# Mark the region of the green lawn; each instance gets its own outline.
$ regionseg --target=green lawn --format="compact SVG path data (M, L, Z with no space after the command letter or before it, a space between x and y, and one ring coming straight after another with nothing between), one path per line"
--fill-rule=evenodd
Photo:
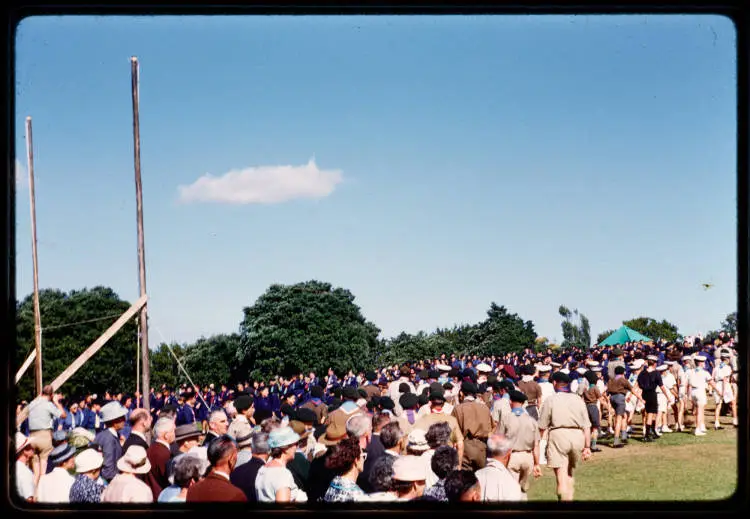
M596 453L575 471L575 501L605 501L610 500L633 501L668 501L721 500L729 497L735 492L737 483L737 433L728 418L722 418L723 430L713 431L713 417L705 421L709 428L707 436L697 437L690 432L664 434L661 438L652 443L640 442L640 425L637 430L636 438L632 438L626 447L619 449L610 448L608 440L602 443L602 453ZM542 477L532 483L529 493L529 501L556 501L554 472L544 466Z

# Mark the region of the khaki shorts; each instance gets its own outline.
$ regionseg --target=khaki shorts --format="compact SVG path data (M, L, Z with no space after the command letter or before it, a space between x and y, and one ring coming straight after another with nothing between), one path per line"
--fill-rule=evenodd
M530 480L533 475L533 454L530 452L516 452L518 451L512 453L507 467L518 479L520 485L523 492L527 492L530 486Z
M565 468L572 472L581 460L581 452L584 447L584 432L580 429L570 429L561 428L550 430L546 453L547 461L547 466L551 468Z
M701 406L705 406L707 403L707 396L705 392L697 392L697 391L691 393L691 399L694 404Z

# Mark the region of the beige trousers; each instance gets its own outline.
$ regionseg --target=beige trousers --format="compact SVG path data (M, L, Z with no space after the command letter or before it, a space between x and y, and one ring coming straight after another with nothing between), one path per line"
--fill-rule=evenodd
M533 473L533 454L530 452L522 452L514 451L511 455L508 466L508 469L517 477L522 490L525 494L528 491Z
M38 430L30 433L29 437L34 447L35 455L32 461L32 465L35 477L40 477L46 473L48 456L53 449L52 438L52 430Z

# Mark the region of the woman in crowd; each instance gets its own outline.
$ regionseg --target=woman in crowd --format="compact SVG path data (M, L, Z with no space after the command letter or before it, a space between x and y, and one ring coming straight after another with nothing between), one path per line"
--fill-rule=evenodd
M293 460L296 453L297 445L301 438L288 426L283 426L270 431L268 444L271 449L269 460L264 466L259 469L255 485L258 501L267 503L272 502L280 503L299 502L307 502L307 494L299 488L295 482L292 474L286 467L287 463Z
M364 467L365 453L360 447L358 438L350 437L340 441L326 460L326 468L332 471L336 474L323 498L324 502L349 502L362 500L365 494L356 482Z
M117 462L117 469L121 472L114 477L102 495L101 501L113 503L153 503L153 494L151 488L136 476L149 473L151 467L146 450L142 446L132 445Z
M74 482L70 490L70 503L99 503L101 500L101 496L105 488L100 482L100 474L104 459L102 454L95 449L89 448L79 453L76 457L75 462L75 467L77 474Z
M209 467L208 462L193 454L187 454L180 457L175 463L173 479L174 483L162 491L158 497L157 502L163 503L186 502L186 498L188 490L192 485L200 481L206 473Z

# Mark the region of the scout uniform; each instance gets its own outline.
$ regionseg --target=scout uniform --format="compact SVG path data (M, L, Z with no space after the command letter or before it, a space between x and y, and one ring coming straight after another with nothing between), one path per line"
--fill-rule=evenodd
M522 379L518 384L518 389L527 396L526 406L526 410L531 417L538 420L538 405L542 395L542 391L540 385L535 381L533 376L536 370L531 365L522 367Z
M540 440L540 435L537 421L523 407L519 406L511 409L510 413L503 414L496 432L514 440L511 456L508 465L508 469L517 476L521 488L524 493L528 491L533 473L534 461L533 450ZM510 396L511 402L525 403L527 399L526 395L519 391L513 391Z
M581 459L582 450L586 447L585 442L584 429L590 428L591 425L586 407L582 399L577 395L567 392L560 391L545 401L540 411L539 428L545 430L549 430L549 438L546 451L547 465L551 468L566 468L571 475Z
M486 465L486 441L492 430L492 419L488 407L475 399L477 388L472 382L463 382L460 390L465 394L464 401L454 408L452 415L456 418L464 438L464 455L462 461L463 468L475 471L482 468Z
M541 407L546 400L555 394L555 391L553 385L549 380L549 375L552 370L552 365L541 365L539 368L540 378L538 382L541 392L541 400L538 404L538 408L541 409ZM540 441L540 464L546 464L546 448L548 437L548 432L545 430Z

